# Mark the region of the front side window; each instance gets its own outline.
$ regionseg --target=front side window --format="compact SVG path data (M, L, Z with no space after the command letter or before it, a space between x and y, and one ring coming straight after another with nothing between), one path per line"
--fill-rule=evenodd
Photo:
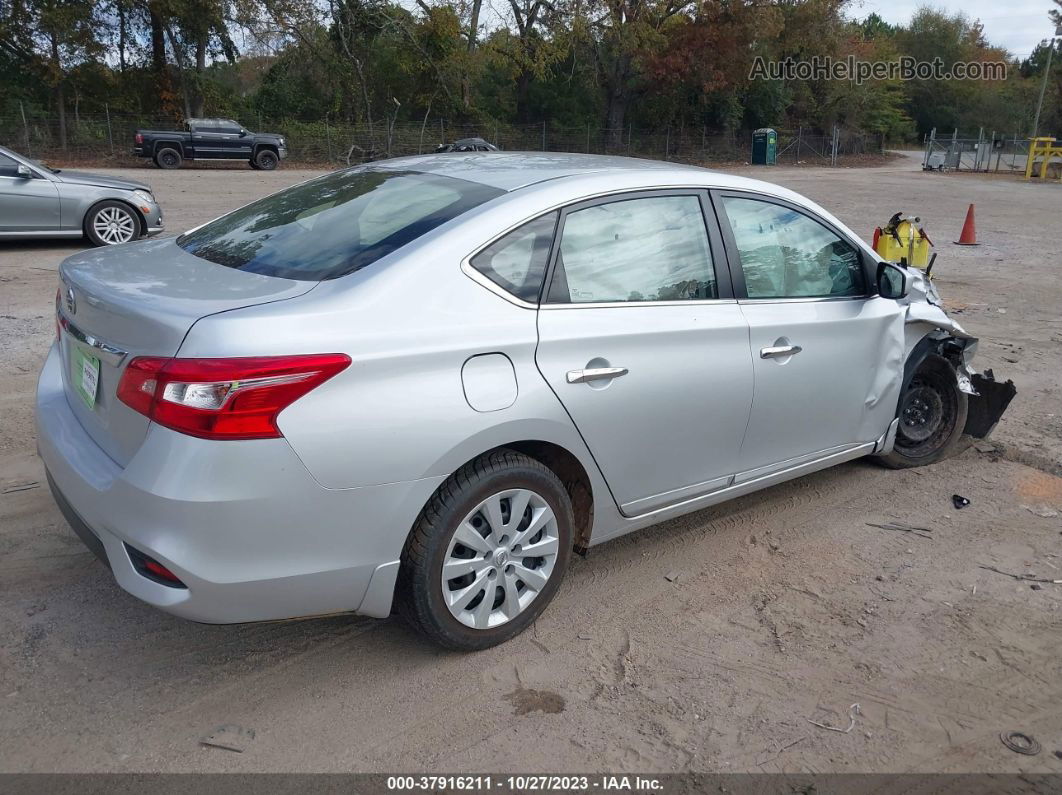
M565 220L555 274L550 288L550 301L564 303L637 302L712 299L717 298L717 287L707 232L699 198L695 196L661 196L621 200L568 213Z
M0 176L7 177L18 177L18 164L15 160L0 153Z
M753 299L864 296L867 291L859 251L818 222L788 207L759 200L724 196L723 204L736 241L748 297Z
M177 238L177 244L186 251L204 259L236 269L285 278L317 281L337 278L363 268L473 208L503 194L502 190L464 180L427 173L365 169L350 169L329 174L261 199Z
M538 301L550 251L558 214L554 212L529 222L500 238L471 259L470 263L474 268L503 289L522 300L534 303Z

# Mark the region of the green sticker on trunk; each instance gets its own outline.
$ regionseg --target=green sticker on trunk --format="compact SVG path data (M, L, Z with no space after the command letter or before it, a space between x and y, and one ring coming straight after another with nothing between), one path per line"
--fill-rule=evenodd
M71 382L75 390L90 409L94 409L98 388L99 381L100 363L97 358L84 354L78 347L74 346L71 352L71 370L70 374Z

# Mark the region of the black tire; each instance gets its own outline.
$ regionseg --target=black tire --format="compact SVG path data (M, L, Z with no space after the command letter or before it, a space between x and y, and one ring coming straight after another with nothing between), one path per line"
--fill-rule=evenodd
M256 163L254 159L252 159L248 161L248 163L251 168L255 170L261 170L260 166Z
M952 364L939 355L931 354L924 360L915 373L900 400L899 415L900 420L893 452L878 458L880 462L891 468L908 468L928 465L948 458L962 449L963 433L968 413L968 395L959 389L955 370Z
M94 246L106 246L135 241L141 237L144 232L143 219L136 210L120 201L109 200L100 202L89 209L83 221L83 232ZM97 218L108 227L101 231L96 228ZM112 239L105 239L104 235Z
M499 449L476 459L458 470L443 483L422 511L403 549L396 591L396 604L400 613L419 631L437 644L450 649L468 651L485 649L507 641L526 629L543 611L559 589L570 561L574 534L574 518L569 497L557 475L541 463L527 456L509 449ZM545 585L523 611L498 626L476 629L461 622L452 614L444 601L442 571L450 543L459 526L482 501L509 489L527 489L543 499L555 516L558 544L555 562ZM519 527L527 527L522 518Z
M258 169L268 171L276 169L279 164L279 158L276 152L269 149L262 149L256 155L254 159L256 165Z
M183 157L177 150L171 147L165 147L156 151L155 161L158 166L163 169L179 169L183 163Z

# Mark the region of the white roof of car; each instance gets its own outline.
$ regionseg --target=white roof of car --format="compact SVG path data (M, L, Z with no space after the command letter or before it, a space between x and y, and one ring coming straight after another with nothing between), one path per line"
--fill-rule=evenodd
M703 175L705 186L753 189L774 194L780 192L777 186L698 167L669 162L617 156L550 152L472 152L468 153L445 153L400 158L372 163L371 167L382 169L405 169L454 177L509 191L550 180L587 175L599 175L610 172L654 172L652 183L667 184L670 180L668 174L674 174L679 183L689 183L694 174Z

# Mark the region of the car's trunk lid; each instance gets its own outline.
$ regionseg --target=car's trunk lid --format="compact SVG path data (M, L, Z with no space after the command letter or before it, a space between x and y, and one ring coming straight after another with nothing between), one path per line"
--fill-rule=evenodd
M120 465L125 466L142 443L150 421L116 399L117 386L126 365L136 356L175 356L189 328L201 317L225 311L294 297L310 291L317 282L283 279L223 267L185 252L170 239L85 251L66 260L60 268L59 312L64 321L61 335L65 390L69 404L88 434Z

